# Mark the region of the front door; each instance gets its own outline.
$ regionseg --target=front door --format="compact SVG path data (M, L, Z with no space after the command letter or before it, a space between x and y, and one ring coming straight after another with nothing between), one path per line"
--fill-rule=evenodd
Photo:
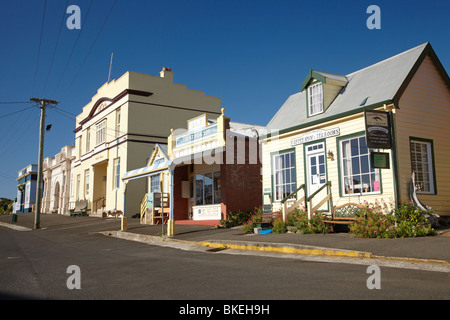
M323 142L318 144L309 145L305 147L307 164L307 179L308 197L312 194L325 184L327 182L326 165L326 160L325 147ZM325 187L314 199L312 204L317 203L321 201L327 194L327 191ZM321 210L328 210L328 202L318 209Z

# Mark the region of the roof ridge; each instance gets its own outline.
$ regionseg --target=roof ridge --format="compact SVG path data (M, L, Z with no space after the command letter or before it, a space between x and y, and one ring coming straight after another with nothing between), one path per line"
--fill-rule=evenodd
M377 66L383 63L385 63L391 60L398 59L399 57L411 52L419 49L420 48L423 50L428 44L429 46L429 42L426 42L422 44L407 50L388 58L358 70L346 75L346 77L351 77L355 75L355 74L367 69Z

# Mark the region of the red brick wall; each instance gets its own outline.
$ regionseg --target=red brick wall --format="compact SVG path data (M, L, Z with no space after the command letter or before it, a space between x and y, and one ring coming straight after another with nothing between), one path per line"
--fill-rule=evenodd
M254 208L262 205L262 187L261 164L258 156L256 165L249 163L250 156L249 147L249 139L245 139L245 155L238 154L238 146L235 139L234 149L230 149L231 144L227 139L227 153L234 153L233 157L229 154L224 157L226 161L221 166L221 183L222 185L221 196L223 220L230 212L235 213L239 211L252 211ZM239 156L241 160L245 159L245 163L238 163ZM229 163L232 157L234 159L233 163Z
M182 181L188 181L188 175L189 165L183 165L185 166L176 167L174 171L174 187L173 185L174 193L173 197L174 207L174 220L187 220L189 213L188 203L189 199L182 199Z

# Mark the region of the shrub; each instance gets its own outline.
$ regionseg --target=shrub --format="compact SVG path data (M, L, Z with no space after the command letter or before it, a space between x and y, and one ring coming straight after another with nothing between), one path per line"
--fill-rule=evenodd
M287 231L287 223L284 221L283 220L282 216L277 216L277 217L273 222L272 232L275 233L281 234L282 233L286 233Z
M392 213L385 214L382 207L378 205L367 205L363 213L351 224L349 226L350 233L354 234L359 237L370 238L386 238L409 237L425 236L434 234L434 230L428 222L424 213L409 202L402 202L397 210Z

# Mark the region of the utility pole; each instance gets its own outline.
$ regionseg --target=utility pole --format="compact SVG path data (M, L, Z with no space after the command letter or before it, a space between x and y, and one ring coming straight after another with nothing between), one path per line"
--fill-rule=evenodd
M52 105L56 106L59 102L57 101L44 99L32 98L29 100L36 102L40 104L40 129L39 144L38 167L37 185L36 200L36 205L35 218L34 229L40 229L40 217L42 198L42 180L43 160L44 146L45 124L46 108L48 105Z

